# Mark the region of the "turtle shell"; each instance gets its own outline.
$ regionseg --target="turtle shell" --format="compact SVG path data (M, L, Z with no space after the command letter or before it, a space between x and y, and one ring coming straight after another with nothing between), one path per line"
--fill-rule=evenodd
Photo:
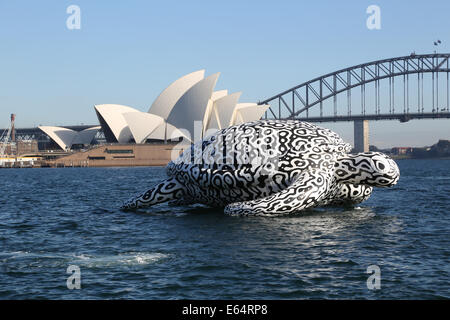
M316 169L332 169L337 158L351 151L351 145L344 142L334 131L309 123L296 120L260 120L230 127L219 131L192 145L175 160L169 163L167 167L167 175L175 177L187 186L191 184L203 187L214 187L236 189L243 187L269 187L273 185L274 191L280 190L289 185L294 178L305 170Z

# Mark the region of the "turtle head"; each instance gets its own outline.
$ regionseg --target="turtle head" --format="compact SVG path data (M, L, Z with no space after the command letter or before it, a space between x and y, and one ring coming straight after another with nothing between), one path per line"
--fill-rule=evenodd
M364 152L366 153L350 154L338 159L338 160L335 164L335 174L337 182L379 187L390 187L396 184L400 176L399 168L393 159L382 153L376 152Z

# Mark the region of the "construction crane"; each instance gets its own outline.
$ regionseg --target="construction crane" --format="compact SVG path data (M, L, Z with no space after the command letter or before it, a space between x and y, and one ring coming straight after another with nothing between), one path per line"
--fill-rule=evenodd
M9 137L11 132L11 127L9 127L6 135L4 135L6 129L3 133L0 140L3 140L0 146L0 157L4 157L4 153L6 148L9 141Z
M6 128L0 137L0 143L1 141L0 148L0 157L4 157L6 148L10 139L11 133L14 129L15 115L12 114L11 117L11 121L9 127L8 127L6 135L5 134Z

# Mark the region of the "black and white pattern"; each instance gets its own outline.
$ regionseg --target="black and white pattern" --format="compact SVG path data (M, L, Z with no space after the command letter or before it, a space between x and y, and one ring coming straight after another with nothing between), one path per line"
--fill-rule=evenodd
M230 127L222 130L193 145L177 159L169 163L166 168L169 178L144 193L132 198L121 207L125 210L145 207L167 201L174 205L196 203L225 208L225 213L233 215L274 215L287 214L308 208L329 205L351 205L359 203L370 197L373 187L389 187L395 185L399 178L399 170L395 162L386 155L376 152L349 154L351 146L343 141L336 133L310 123L292 120L261 120Z

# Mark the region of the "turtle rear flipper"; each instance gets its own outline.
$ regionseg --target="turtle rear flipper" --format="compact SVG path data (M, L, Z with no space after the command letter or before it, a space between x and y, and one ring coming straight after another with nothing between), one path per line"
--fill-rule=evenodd
M127 201L121 206L120 210L137 210L135 209L146 207L165 202L172 200L180 199L184 197L185 193L185 187L181 184L174 178L169 178L158 184L144 193L138 195Z
M196 200L185 196L185 197L173 200L168 203L169 206L173 207L182 206L191 205L196 203Z
M322 200L327 197L330 185L332 184L333 178L332 172L328 171L311 170L302 174L287 188L277 193L264 198L241 202L233 203L226 206L224 212L230 215L279 215L288 214L305 209L320 205Z

